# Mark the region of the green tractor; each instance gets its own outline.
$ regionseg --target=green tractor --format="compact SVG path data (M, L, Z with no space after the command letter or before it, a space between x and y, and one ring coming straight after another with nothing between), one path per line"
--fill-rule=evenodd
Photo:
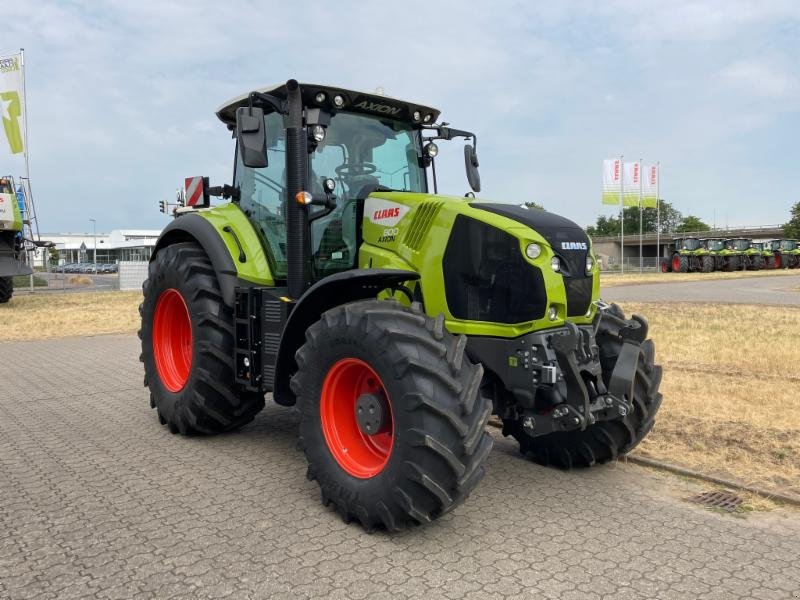
M757 242L751 242L751 248L755 250L760 253L761 257L762 269L770 269L774 268L771 262L774 257L773 252L768 249L768 242L761 241Z
M713 270L720 271L736 271L740 269L742 264L741 252L735 249L727 240L720 238L709 238L702 241L708 250L714 262L714 266Z
M171 432L188 435L227 432L247 424L262 409L267 392L278 405L295 407L299 415L299 447L306 453L308 478L319 483L324 504L334 504L344 521L357 520L366 528L395 530L433 520L462 502L481 480L494 439L484 430L492 412L502 420L504 433L517 439L521 451L539 463L565 468L608 462L632 450L650 430L660 403L661 367L654 364L654 347L644 318L626 319L619 308L599 300L599 270L588 238L578 225L549 212L475 198L480 186L475 134L438 123L439 111L424 105L351 90L291 81L232 99L216 113L236 139L233 184L211 187L206 178L187 179L186 207L180 208L155 245L141 307L141 354L152 407ZM463 196L438 195L436 177L437 141L465 139L464 153L470 192ZM231 201L209 207L212 194Z
M738 253L738 269L743 270L760 270L764 268L764 259L762 251L754 247L752 239L744 238L732 238L725 240L725 245L731 252Z
M13 294L13 277L20 275L29 275L33 272L30 267L21 262L24 252L23 231L23 220L13 183L10 178L0 178L0 304L9 302Z
M695 237L687 237L685 238L677 238L672 241L670 252L670 258L662 260L661 265L662 272L678 272L682 273L699 271L704 272L709 272L714 270L714 261L703 241Z
M768 264L769 268L779 269L784 268L797 268L800 264L800 257L797 252L798 244L795 240L787 239L777 239L766 242L766 248L771 254L771 259Z

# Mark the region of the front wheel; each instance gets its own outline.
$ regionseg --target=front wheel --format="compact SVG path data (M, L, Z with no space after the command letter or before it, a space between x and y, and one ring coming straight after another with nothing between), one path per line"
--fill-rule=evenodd
M13 294L13 277L0 277L0 304L9 302Z
M176 243L160 250L149 265L148 277L143 286L144 300L140 306L142 325L139 333L142 347L141 360L144 364L145 384L150 390L150 405L157 410L160 421L174 433L190 434L197 433L212 434L234 430L251 421L264 405L264 396L256 393L237 393L234 384L234 334L233 309L224 302L213 266L201 247L193 243Z
M515 437L520 445L520 451L537 463L567 469L573 467L585 467L613 460L631 451L651 430L662 399L659 389L662 373L661 366L654 364L654 346L652 340L642 342L639 356L632 401L633 410L621 419L597 422L585 429L551 433L540 437L530 437L525 433L518 420L504 420L503 434ZM624 313L615 303L601 318L596 339L599 349L603 380L608 385L622 347L620 331L633 322L625 319Z
M430 319L415 305L409 308L390 300L364 300L331 309L306 331L306 342L296 353L299 368L291 383L301 415L299 444L308 460L308 477L318 481L324 504L333 503L345 522L356 518L368 531L380 526L392 531L431 521L463 501L482 478L493 440L485 430L492 404L479 393L483 368L470 362L464 353L466 338L452 336L443 328L443 317Z
M689 270L689 260L687 256L676 255L678 267L677 271L681 273L687 273Z

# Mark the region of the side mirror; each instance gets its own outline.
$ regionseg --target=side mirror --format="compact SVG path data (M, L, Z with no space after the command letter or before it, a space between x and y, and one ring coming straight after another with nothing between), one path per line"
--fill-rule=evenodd
M476 152L473 146L467 143L464 148L465 165L468 182L471 188L475 192L481 192L480 176L478 170L479 163Z
M266 136L263 109L256 107L239 107L236 112L236 137L243 164L248 167L260 168L268 166Z

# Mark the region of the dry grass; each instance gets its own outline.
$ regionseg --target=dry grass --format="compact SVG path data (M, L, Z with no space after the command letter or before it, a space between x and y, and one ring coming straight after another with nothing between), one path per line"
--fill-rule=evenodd
M628 312L638 312L649 319L659 361L664 367L664 377L661 389L664 400L655 428L636 451L643 455L684 465L704 472L735 477L747 482L800 495L800 382L800 345L796 342L800 328L800 308L739 305L639 304L627 303L622 306Z
M0 341L10 341L40 339L58 337L95 335L136 331L139 326L138 306L142 298L141 292L91 292L89 293L70 293L26 295L15 295L8 304L0 305L0 321L3 325L0 329Z
M664 400L655 429L635 452L709 473L733 477L774 489L800 494L800 383L800 308L732 305L647 303L624 303L623 309L648 317L659 361L664 367L663 392ZM0 305L0 337L3 341L132 332L139 328L138 307L142 295L137 292L101 292L95 293L45 294L15 297L6 305Z
M778 277L794 275L800 275L800 270L792 270L783 269L779 270L747 271L701 273L670 273L650 272L644 273L632 272L623 274L615 273L601 273L601 287L609 287L632 285L646 283L658 283L687 282L714 279L736 279L750 277Z

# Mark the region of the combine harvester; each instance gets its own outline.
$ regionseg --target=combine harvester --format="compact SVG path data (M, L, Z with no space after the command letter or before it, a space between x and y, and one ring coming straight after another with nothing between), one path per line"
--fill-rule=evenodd
M644 318L626 319L619 308L599 300L599 269L588 237L578 225L552 213L520 207L520 196L505 204L476 199L480 186L475 134L438 123L438 109L374 94L292 81L243 95L222 106L216 114L236 139L234 184L210 187L205 177L187 179L187 205L163 232L153 252L141 307L141 354L152 407L172 433L211 434L234 430L251 421L264 405L264 395L300 411L299 446L306 454L309 479L318 481L324 504L333 503L344 520L394 530L435 519L463 501L481 480L493 440L484 429L492 412L503 420L503 432L519 441L520 450L537 462L565 468L607 462L631 451L649 432L660 404L661 367L654 364L654 347ZM439 141L463 138L469 192L462 196L438 196L435 165ZM232 200L209 208L210 195Z
M30 252L38 246L49 246L49 242L40 242L35 210L27 178L17 187L12 176L0 177L0 303L7 303L13 295L13 277L18 276L31 275L33 271L27 261Z

